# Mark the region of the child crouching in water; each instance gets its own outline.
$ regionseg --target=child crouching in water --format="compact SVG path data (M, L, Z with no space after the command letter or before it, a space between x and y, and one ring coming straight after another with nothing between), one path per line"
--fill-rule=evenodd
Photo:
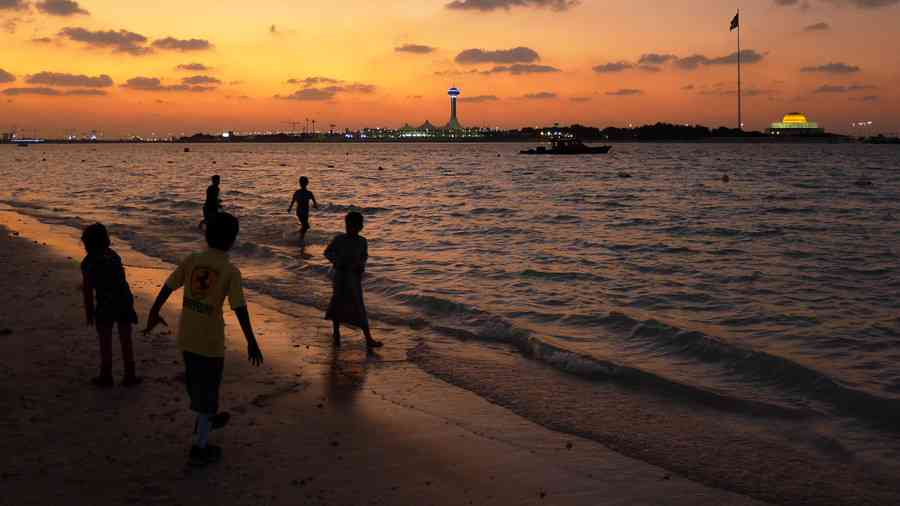
M132 339L132 325L138 322L134 307L134 301L120 257L110 247L110 241L107 230L104 225L97 223L86 227L81 238L87 254L81 264L83 279L83 291L86 322L88 326L94 325L98 334L101 358L100 375L92 380L95 385L103 388L113 386L112 367L112 330L114 325L118 326L119 339L121 344L124 373L122 385L131 386L139 384L142 380L135 375L135 364Z
M224 367L225 338L222 305L226 296L238 319L247 342L249 362L257 366L264 360L254 335L242 289L241 272L228 260L227 251L233 246L239 231L239 221L229 213L218 213L215 218L207 223L206 234L208 249L188 256L168 278L150 311L145 332L149 332L159 323L167 324L159 315L160 310L174 290L184 287L183 305L177 343L185 363L185 380L191 408L196 414L195 430L188 464L201 466L217 461L221 456L221 448L208 443L209 430L222 428L230 418L228 412L218 412L219 391Z
M333 340L335 346L341 346L340 323L352 325L362 329L368 349L381 347L383 343L372 338L369 327L366 310L364 303L361 282L367 260L367 240L359 234L363 227L363 215L358 212L349 212L345 218L346 233L336 236L323 253L334 267L333 292L325 317L333 322Z

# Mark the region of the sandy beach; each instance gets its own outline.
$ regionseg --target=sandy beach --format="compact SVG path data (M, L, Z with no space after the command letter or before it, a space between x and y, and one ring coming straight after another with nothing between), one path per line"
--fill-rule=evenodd
M572 505L625 504L758 504L753 500L693 483L665 470L617 454L596 443L544 429L478 397L425 374L390 346L391 333L402 330L382 327L379 332L389 345L379 356L366 358L360 337L350 332L341 351L332 350L320 311L295 305L289 308L253 291L248 292L250 311L267 361L259 370L248 365L236 320L226 315L228 347L222 406L234 415L228 427L212 436L225 449L221 463L195 471L185 466L192 418L181 381L182 367L169 330L135 337L138 372L145 382L137 389L94 390L88 381L96 372L98 356L95 331L83 325L78 264L82 254L75 229L48 226L16 213L0 212L0 278L6 301L0 313L0 389L3 459L0 463L0 494L13 504L189 504L200 500L214 504L549 504ZM114 243L124 260L141 319L171 266ZM170 323L177 321L178 303L169 303L164 314ZM114 352L114 375L121 377L121 363Z

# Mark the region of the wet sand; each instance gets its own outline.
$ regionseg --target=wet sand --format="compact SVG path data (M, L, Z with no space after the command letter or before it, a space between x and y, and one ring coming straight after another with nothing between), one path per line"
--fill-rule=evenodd
M223 461L202 470L185 467L193 419L181 379L182 367L171 332L163 330L146 337L136 331L135 346L138 370L145 383L136 389L95 390L88 381L97 373L98 352L94 329L84 326L78 264L82 254L75 229L47 226L12 212L0 211L0 289L4 294L0 320L0 497L12 504L263 504L436 504L558 505L643 504L760 504L745 497L699 485L667 471L615 453L594 442L546 430L470 393L435 379L408 362L404 352L390 348L391 335L405 331L380 325L377 337L385 339L387 347L375 357L366 357L360 336L348 331L341 351L331 349L328 324L317 309L285 304L249 290L250 312L267 362L259 369L249 365L237 320L226 311L228 348L221 405L233 415L230 425L210 438L224 449ZM155 293L172 266L113 243L123 257L142 323ZM180 308L180 291L168 303L164 315L174 326ZM121 380L121 360L114 344L114 375Z

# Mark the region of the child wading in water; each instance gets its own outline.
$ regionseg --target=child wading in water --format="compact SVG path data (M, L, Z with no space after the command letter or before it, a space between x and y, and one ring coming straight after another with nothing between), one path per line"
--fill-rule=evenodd
M98 223L89 226L83 231L82 239L87 255L82 262L84 304L87 326L95 325L99 340L101 356L100 375L91 381L96 385L102 387L113 387L112 366L112 326L117 325L121 345L124 368L123 386L133 386L139 384L142 380L135 375L135 365L132 340L132 325L139 322L133 306L134 302L120 257L110 247L110 240L106 228Z
M324 251L324 255L332 264L334 269L333 286L333 294L325 318L333 322L333 338L335 346L341 346L340 323L352 325L362 328L368 349L381 347L382 343L373 339L370 332L362 291L361 281L367 259L367 240L359 234L363 227L363 216L358 212L349 212L345 218L346 233L336 236Z
M312 192L307 189L309 181L305 175L299 178L300 189L296 190L293 195L288 211L290 213L295 203L297 203L297 217L301 225L300 239L302 243L305 239L305 235L310 228L309 219L309 204L311 200L316 210L318 207L316 200Z
M198 226L202 228L204 225L208 225L211 220L217 216L221 209L220 192L220 183L221 179L219 175L213 175L211 178L211 183L206 192L206 199L203 206L203 219Z
M241 285L241 272L228 260L227 251L233 246L239 231L238 219L228 213L221 213L207 223L206 236L209 249L188 256L168 278L150 311L145 332L150 332L159 322L167 326L158 313L174 290L184 287L183 308L179 325L178 348L182 352L185 366L185 380L191 408L196 414L195 430L189 460L190 465L201 466L217 461L221 455L221 448L207 443L210 430L223 427L229 419L229 413L218 411L219 392L224 365L225 338L222 305L226 296L239 321L248 345L248 360L257 366L264 361L253 332Z

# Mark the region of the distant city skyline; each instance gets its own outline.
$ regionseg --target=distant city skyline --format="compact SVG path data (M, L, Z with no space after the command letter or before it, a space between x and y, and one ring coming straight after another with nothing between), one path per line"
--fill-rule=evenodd
M576 123L600 127L663 122L734 126L736 119L735 35L728 26L737 8L741 8L744 128L761 131L790 111L801 111L830 131L851 134L900 132L900 69L892 50L899 45L900 0L760 0L744 5L714 0L635 1L628 4L565 0L474 0L396 1L387 6L354 0L333 4L288 4L266 0L243 5L201 0L187 3L162 0L149 4L126 4L109 0L50 1L0 0L0 132L14 127L48 136L99 131L110 137L221 131L291 130L290 125L316 119L319 130L403 125L446 124L449 116L447 91L452 85L463 90L457 107L462 125L507 128Z

